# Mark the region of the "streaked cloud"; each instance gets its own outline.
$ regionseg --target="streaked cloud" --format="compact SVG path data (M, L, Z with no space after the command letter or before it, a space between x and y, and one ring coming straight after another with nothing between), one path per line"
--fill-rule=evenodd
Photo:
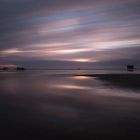
M59 2L55 0L52 1L48 0L23 0L25 1L17 0L1 0L0 10L1 8L0 17L0 37L0 53L1 61L6 60L13 58L18 61L20 56L23 60L59 60L64 61L87 62L101 62L113 60L132 59L139 59L140 49L139 50L140 44L140 4L139 0L85 0L79 0L75 1L61 0ZM125 53L119 50L125 50ZM137 54L137 58L135 57Z

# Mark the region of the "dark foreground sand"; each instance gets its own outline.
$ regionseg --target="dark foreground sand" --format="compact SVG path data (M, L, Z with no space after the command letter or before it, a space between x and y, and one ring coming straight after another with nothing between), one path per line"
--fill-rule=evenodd
M60 76L49 76L43 75L39 73L9 73L9 76L1 74L0 79L0 140L54 140L52 139L59 140L120 140L122 139L125 140L140 140L140 98L139 94L140 84L140 74L87 74L75 75L78 76L90 77L89 79L87 78L79 80L76 76L76 78L70 75ZM120 88L125 88L130 89L135 92L128 92ZM104 86L100 85L102 82L107 84ZM56 88L61 84L63 88ZM108 86L114 86L119 88L111 88ZM56 87L51 87L57 83ZM74 85L74 89L72 89L72 85ZM116 92L120 92L119 94ZM123 94L123 96L119 95Z

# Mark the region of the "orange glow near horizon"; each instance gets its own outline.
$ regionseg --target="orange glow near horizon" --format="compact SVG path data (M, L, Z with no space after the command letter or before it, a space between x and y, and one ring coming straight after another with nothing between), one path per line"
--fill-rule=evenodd
M12 64L7 64L3 65L0 65L0 68L4 67L13 68L14 68L18 65Z
M86 59L84 59L80 58L82 59L78 58L80 59L73 59L70 61L81 62L97 62L97 60L92 60L84 58Z
M75 59L71 61L82 62L89 62L89 59Z
M82 48L80 49L67 49L63 50L65 49L62 50L62 49L54 51L50 51L50 52L58 54L70 54L82 52L90 51L92 49L86 48Z
M16 48L11 48L13 49L9 49L2 51L2 54L12 54L21 53L22 51Z

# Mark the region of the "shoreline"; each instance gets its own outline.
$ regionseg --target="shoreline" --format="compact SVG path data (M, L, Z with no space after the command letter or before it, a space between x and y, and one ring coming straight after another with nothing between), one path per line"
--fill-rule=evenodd
M80 74L75 76L84 76L91 77L95 77L100 80L104 81L107 85L110 84L108 85L118 87L125 88L135 90L140 90L140 74L133 73L129 74L131 73L127 74Z

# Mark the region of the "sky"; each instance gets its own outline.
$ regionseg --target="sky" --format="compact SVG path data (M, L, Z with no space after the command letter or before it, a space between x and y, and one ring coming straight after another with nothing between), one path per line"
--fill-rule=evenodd
M140 66L140 0L0 0L0 65L6 64L13 65L11 64L22 65L28 67L68 68L85 67L89 68L101 66L106 67L123 67L128 64L133 64Z

